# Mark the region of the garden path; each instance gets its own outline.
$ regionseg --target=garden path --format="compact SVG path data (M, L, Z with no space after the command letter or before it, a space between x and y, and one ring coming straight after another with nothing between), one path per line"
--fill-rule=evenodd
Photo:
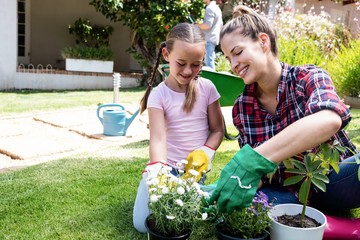
M48 111L42 113L9 115L0 117L0 172L29 166L84 152L105 152L111 146L118 146L149 139L149 131L147 127L147 119L148 117L146 112L136 117L128 128L126 136L109 136L103 135L103 127L97 116L96 112L97 108L83 108ZM231 107L223 107L223 112L226 122L231 123ZM128 105L124 105L125 109L132 113L136 111L136 106Z
M93 152L105 149L110 146L117 146L143 140L148 139L148 133L147 124L143 123L147 117L146 112L141 115L136 117L128 128L126 136L109 136L103 135L103 126L97 117L96 108L80 108L76 109L69 109L30 114L12 115L0 117L0 171L29 166L57 159L74 154L84 152ZM134 106L124 106L130 113L136 110Z

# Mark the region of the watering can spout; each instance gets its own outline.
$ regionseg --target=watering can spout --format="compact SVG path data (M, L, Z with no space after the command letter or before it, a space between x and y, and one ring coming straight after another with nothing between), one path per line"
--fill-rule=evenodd
M136 109L138 110L134 113L133 114L131 117L127 118L126 119L126 123L125 128L126 130L133 121L138 114L140 110L141 109Z

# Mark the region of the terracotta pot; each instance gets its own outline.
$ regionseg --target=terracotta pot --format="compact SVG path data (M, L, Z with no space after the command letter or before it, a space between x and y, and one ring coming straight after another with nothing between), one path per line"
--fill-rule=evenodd
M229 234L224 232L219 225L216 225L216 234L218 239L221 240L244 240L244 238L241 238L229 235ZM245 240L270 240L269 234L266 231L263 236L256 238L249 238Z
M307 228L300 228L288 226L277 222L275 218L284 214L291 215L295 215L301 213L303 205L298 204L278 204L280 205L273 206L268 214L271 220L271 240L304 240L308 239L315 240L322 240L327 222L326 216L318 210L307 205L305 215L314 219L321 224L319 227Z
M190 238L191 232L186 233L179 236L164 236L158 233L153 229L154 227L154 222L153 224L150 220L149 222L149 217L147 217L145 223L145 225L148 230L148 239L151 240L186 240Z

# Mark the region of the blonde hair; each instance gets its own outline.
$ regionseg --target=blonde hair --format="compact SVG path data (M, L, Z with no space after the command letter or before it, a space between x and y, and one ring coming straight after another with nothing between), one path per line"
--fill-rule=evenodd
M198 43L203 42L205 45L205 39L203 34L200 29L196 26L192 24L186 23L180 23L173 27L172 29L168 34L166 38L166 42L161 43L159 50L157 54L157 60L152 70L152 72L149 82L148 80L149 85L142 99L140 105L141 103L140 113L146 110L147 106L147 101L153 86L152 86L154 82L157 69L159 65L162 54L162 48L166 47L167 51L170 53L173 49L174 44L176 40L183 41L189 43ZM184 111L189 112L192 110L197 98L196 89L196 81L199 77L197 76L191 80L189 84L185 93L185 101L183 107Z
M232 19L225 24L222 29L220 33L220 39L222 39L226 33L227 34L234 32L235 30L239 30L241 35L245 37L249 37L255 41L258 39L260 33L264 33L268 35L270 40L270 46L271 52L275 55L273 56L278 56L277 36L275 28L273 28L268 20L249 7L243 5L239 5L235 7L234 6Z

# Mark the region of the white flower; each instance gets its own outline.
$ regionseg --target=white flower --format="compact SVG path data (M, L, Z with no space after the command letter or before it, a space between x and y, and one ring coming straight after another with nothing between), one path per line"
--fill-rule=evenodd
M195 183L194 181L193 186L196 190L200 190L200 184L196 182Z
M166 218L170 220L176 219L175 218L175 216L166 215Z
M183 195L185 193L185 189L184 188L180 186L180 187L177 188L177 193L181 195Z
M154 203L158 201L161 197L161 195L157 195L153 194L150 196L150 202Z
M177 205L179 205L181 207L184 205L183 201L180 199L176 199L175 201Z
M184 159L180 161L182 164L188 164L188 161Z
M196 162L194 162L191 164L195 167L199 166L200 165Z
M168 187L164 187L162 190L162 193L165 194L169 193L169 191ZM149 189L149 191L150 191L150 190Z
M188 171L191 175L196 176L200 175L199 174L199 172L193 169L191 169Z
M205 212L206 213L202 213L202 220L206 220L208 216L209 215Z
M205 198L209 198L209 196L210 196L208 192L203 192L204 199Z

